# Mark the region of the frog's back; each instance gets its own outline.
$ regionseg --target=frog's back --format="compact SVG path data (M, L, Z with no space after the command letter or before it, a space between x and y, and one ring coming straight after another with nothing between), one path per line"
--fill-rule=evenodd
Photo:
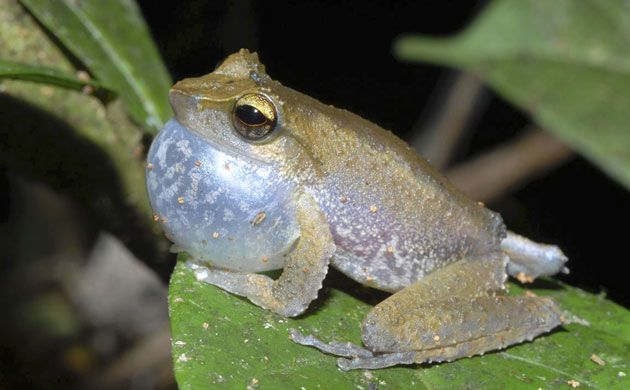
M331 264L356 280L387 291L396 291L423 277L427 273L456 260L499 250L500 243L505 234L505 228L499 215L489 210L461 193L402 140L382 128L347 111L324 105L306 96L297 93L301 99L313 100L308 105L312 120L308 124L313 127L301 133L309 144L314 159L320 164L324 173L322 180L313 187L313 192L327 216L337 248Z

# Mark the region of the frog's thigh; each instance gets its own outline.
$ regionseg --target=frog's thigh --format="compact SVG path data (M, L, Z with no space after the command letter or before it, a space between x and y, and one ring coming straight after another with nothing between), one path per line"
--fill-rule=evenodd
M233 271L206 267L194 263L195 276L198 280L207 282L235 294L247 297L252 302L264 308L289 317L301 314L316 297L328 269L329 259L332 255L335 248L325 215L311 196L307 195L301 195L298 201L297 208L297 217L301 232L301 236L295 250L291 253L280 277L276 281L266 276L253 273Z
M433 273L428 277L393 295L373 308L368 314L362 324L363 343L378 355L373 358L357 358L343 363L345 369L362 368L378 368L377 357L385 366L404 363L435 361L447 361L479 354L528 340L561 324L561 311L558 303L550 297L525 296L511 297L503 295L503 282L499 277L505 264L504 255L499 253L477 261L464 260Z

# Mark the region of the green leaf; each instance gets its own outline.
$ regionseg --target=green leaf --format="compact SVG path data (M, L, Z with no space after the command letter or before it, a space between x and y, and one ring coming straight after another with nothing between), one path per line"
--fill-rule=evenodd
M56 1L44 0L20 0L75 56L80 59L95 76L100 81L116 89L134 120L157 132L161 126L172 114L167 100L168 90L172 84L139 11L131 0L110 0L106 1L92 0L60 0Z
M72 88L64 88L21 81L22 77L11 80L7 77L2 80L3 96L10 96L40 109L43 113L49 113L69 125L76 134L96 145L111 159L120 175L125 188L124 195L129 204L139 205L147 216L151 216L144 184L144 165L142 157L138 155L139 141L142 136L140 132L129 124L119 102L114 102L106 106L92 96L77 92ZM48 74L47 68L58 79L67 80L75 77L76 71L63 50L59 48L24 8L15 1L0 0L0 45L2 60L0 67L7 72L28 74L29 69ZM89 145L84 145L85 150L66 150L67 145L73 145L72 141L64 138L52 125L50 119L40 118L27 111L21 113L6 100L3 106L11 107L1 119L1 127L8 130L7 149L0 153L3 162L13 169L31 171L35 169L49 170L50 165L62 155L65 166L86 153L90 160L76 162L76 169L86 167L86 161L97 161L98 155L95 150L88 151ZM38 143L49 144L46 132L50 132L52 137L59 143L48 155ZM87 186L90 180L84 180L70 188L79 189ZM98 166L103 168L108 165L100 160ZM93 85L101 85L102 81L92 80ZM104 181L107 176L101 172L100 181ZM40 125L32 124L36 120L42 121ZM31 166L37 161L39 166ZM59 176L47 174L52 178ZM68 133L67 138L73 137Z
M394 43L394 51L402 60L425 61L467 69L481 76L500 94L532 115L535 121L554 133L630 189L630 117L627 106L630 99L630 40L623 38L630 36L630 8L625 0L558 0L550 1L528 0L495 0L489 4L479 17L467 30L455 37L438 39L418 36L401 37Z
M24 80L53 85L80 91L85 91L86 85L92 88L92 94L101 94L106 96L108 100L114 98L116 94L112 89L104 86L98 81L90 78L86 79L79 78L76 74L53 68L36 65L0 60L0 78L7 78L19 80Z
M572 379L581 383L580 389L621 389L630 387L630 377L624 377L623 373L630 374L630 312L604 298L552 281L545 281L543 288L533 290L536 294L553 296L561 302L569 317L578 320L532 342L511 347L503 351L442 364L402 366L372 371L361 370L344 372L337 369L334 358L311 348L298 345L288 339L288 328L297 328L320 337L325 341L338 340L360 343L360 322L371 306L335 288L325 287L306 313L296 319L288 319L255 306L248 301L196 280L185 264L186 255L181 254L170 283L169 300L172 331L172 350L177 381L181 389L202 389L211 388L242 389L248 386L273 389L403 389L476 389L480 388L531 389L568 389L567 382ZM594 353L608 364L602 367L589 359ZM523 294L522 288L512 285L512 294Z
M170 267L163 254L168 245L153 220L144 182L143 132L130 121L121 101L117 99L104 106L103 101L81 91L2 77L0 84L0 125L4 137L0 145L0 164L31 179L42 181L67 195L84 206L92 219L105 229L119 235L134 250L154 254L145 256L152 267L166 275ZM26 9L15 0L0 0L0 58L12 63L37 64L70 74L77 74L76 65L67 58L67 51L37 23Z

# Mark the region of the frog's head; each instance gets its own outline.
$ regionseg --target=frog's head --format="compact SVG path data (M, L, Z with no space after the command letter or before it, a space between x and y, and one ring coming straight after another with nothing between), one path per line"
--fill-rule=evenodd
M196 78L185 79L175 84L170 91L169 96L177 121L187 129L207 142L222 150L268 163L272 160L276 163L286 160L286 154L296 154L281 136L285 121L281 107L282 98L278 92L285 88L273 80L265 73L265 67L259 62L257 54L244 49L230 56L212 73Z

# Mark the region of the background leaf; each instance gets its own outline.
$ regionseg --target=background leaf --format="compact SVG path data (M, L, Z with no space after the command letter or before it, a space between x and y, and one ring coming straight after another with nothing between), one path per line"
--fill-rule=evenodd
M128 203L141 207L148 216L150 211L143 182L144 172L143 162L137 152L141 133L129 123L121 109L121 103L113 103L107 106L92 96L75 90L19 80L10 80L6 78L2 84L5 99L0 120L7 132L7 144L1 155L4 162L11 168L31 172L32 176L63 181L63 169L56 170L54 175L49 173L61 157L64 161L68 171L88 166L99 158L94 149L86 153L89 157L70 166L71 156L82 154L83 150L70 146L71 152L65 149L73 137L87 140L88 145L82 146L87 150L93 144L103 151L120 173L124 172L121 178L124 183L124 193ZM0 56L8 68L17 64L25 64L18 71L24 73L30 68L40 72L47 68L56 78L69 80L77 71L65 54L19 4L13 1L2 1L2 12L0 16L0 40L3 44ZM60 121L60 125L70 126L72 132L65 133L52 123L51 119L35 118L34 114L21 113L17 107L22 101L41 111L41 115L50 114ZM70 189L87 191L89 179L71 183ZM95 165L105 168L108 164L102 161ZM29 123L39 119L40 125ZM102 174L101 181L111 174ZM76 177L82 176L76 173L70 174ZM108 182L107 187L112 188L113 184ZM86 194L86 199L95 194ZM8 96L17 99L9 101ZM55 141L51 144L47 137ZM91 82L101 84L100 80Z
M112 89L104 86L98 81L90 78L84 79L75 74L57 69L53 68L30 64L0 60L0 78L4 77L12 79L21 80L32 81L81 91L85 91L85 85L92 87L92 93L101 93L105 95L110 99L116 95Z
M468 69L483 78L499 93L532 115L535 121L556 134L569 145L582 153L630 189L630 117L627 106L630 99L630 26L630 4L622 0L562 0L548 1L526 0L502 0L491 2L469 28L454 38L438 39L415 36L402 37L395 43L394 50L401 59L431 62Z
M103 100L82 91L18 79L4 77L0 86L0 132L4 130L0 144L0 164L31 179L39 180L64 193L85 207L92 219L103 228L115 233L136 253L145 255L139 257L145 260L166 279L172 269L165 249L169 247L160 230L154 227L144 181L143 131L131 122L120 99L104 104ZM5 65L24 64L31 69L52 69L56 77L64 77L77 74L77 69L65 50L35 21L30 13L14 0L0 0L0 57ZM105 81L92 79L93 85L101 85Z
M80 1L64 0L53 1L45 0L22 0L21 2L76 56L83 62L96 78L116 89L134 120L155 132L172 115L166 93L172 84L146 26L134 2L125 0L113 0L105 2L97 0L84 0Z
M402 366L372 371L362 370L343 372L336 368L334 358L307 347L297 345L288 339L288 329L294 327L319 336L326 341L337 340L360 342L359 323L371 306L351 295L327 286L304 315L296 319L288 319L257 307L247 301L205 283L197 282L184 263L186 255L181 255L172 277L169 294L175 374L180 388L189 389L255 387L277 389L347 389L352 388L375 389L402 388L427 389L443 388L454 389L489 388L530 389L566 389L568 380L578 380L581 389L621 389L630 386L630 377L622 376L630 370L630 312L604 298L556 282L544 281L533 291L537 294L554 296L572 316L591 323L589 327L578 323L566 325L550 334L505 350L445 364ZM588 358L594 353L608 363L601 367ZM512 294L521 295L523 288L512 285Z

